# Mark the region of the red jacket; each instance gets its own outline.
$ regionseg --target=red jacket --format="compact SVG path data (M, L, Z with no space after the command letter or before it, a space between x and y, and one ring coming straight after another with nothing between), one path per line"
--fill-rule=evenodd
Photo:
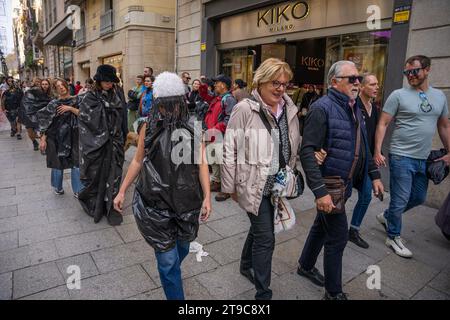
M76 96L83 87L80 85L75 85L75 94Z
M222 101L223 96L213 96L208 94L208 88L207 84L201 84L199 91L200 95L203 100L209 104L209 108L205 115L204 121L208 130L214 128L218 130L223 133L225 133L228 118L226 114L226 110L223 110Z

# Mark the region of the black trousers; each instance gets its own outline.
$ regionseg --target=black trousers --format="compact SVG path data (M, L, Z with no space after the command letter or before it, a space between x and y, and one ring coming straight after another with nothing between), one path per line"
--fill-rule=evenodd
M329 294L334 295L342 292L342 256L348 240L348 225L346 213L338 214L329 214L319 211L318 212L313 225L310 230L309 234L299 260L300 266L306 270L311 270L315 265L319 254L324 246L324 268L325 288Z
M258 212L258 216L247 212L251 225L242 253L241 260L241 268L246 269L253 268L254 272L255 285L257 292L254 299L261 300L270 300L272 297L272 290L269 288L271 280L271 272L272 258L275 245L274 226L274 210L269 197L263 197Z

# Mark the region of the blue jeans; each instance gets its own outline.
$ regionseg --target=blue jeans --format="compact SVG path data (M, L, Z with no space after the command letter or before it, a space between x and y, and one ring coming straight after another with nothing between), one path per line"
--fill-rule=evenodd
M59 191L63 190L63 170L56 169L52 169L51 172L51 186ZM81 190L80 172L79 168L75 167L71 169L71 181L72 189L74 193L79 193Z
M161 283L165 293L167 300L184 300L184 294L181 276L181 264L185 257L188 256L190 243L178 240L174 248L166 252L155 252Z
M388 236L392 238L400 236L402 224L402 214L412 208L424 203L426 199L428 184L428 179L426 175L426 160L415 159L407 157L389 154L390 174L390 186L391 200L388 209L384 212L384 216L387 220Z
M372 182L369 176L367 175L363 184L361 191L358 191L358 201L355 206L353 212L351 223L350 227L354 229L359 230L363 219L366 213L371 201L372 197Z

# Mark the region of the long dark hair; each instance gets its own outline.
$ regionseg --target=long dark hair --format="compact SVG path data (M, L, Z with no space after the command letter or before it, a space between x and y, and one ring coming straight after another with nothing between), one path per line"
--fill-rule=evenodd
M46 79L40 79L40 87L43 93L44 93L50 97L53 97L53 93L52 86L53 86L52 81L48 78L44 78ZM45 90L42 88L42 82L43 82L46 81L49 85L49 87L47 91L43 91Z

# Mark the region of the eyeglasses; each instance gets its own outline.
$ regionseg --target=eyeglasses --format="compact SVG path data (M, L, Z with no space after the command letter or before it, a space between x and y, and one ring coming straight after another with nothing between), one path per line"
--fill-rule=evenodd
M419 106L422 112L428 113L428 112L432 111L433 108L431 104L430 104L426 95L424 92L419 92L419 96L421 100L421 102Z
M289 83L287 82L283 83L275 80L276 81L272 81L272 83L271 83L274 88L277 89L281 87L282 86L286 89Z
M404 76L417 76L419 74L420 70L425 69L423 68L414 68L416 69L404 70L403 72Z
M357 79L360 84L363 80L363 76L357 76L353 75L351 76L337 76L334 78L340 78L342 79L347 78L349 83L352 84L354 84L356 81Z

